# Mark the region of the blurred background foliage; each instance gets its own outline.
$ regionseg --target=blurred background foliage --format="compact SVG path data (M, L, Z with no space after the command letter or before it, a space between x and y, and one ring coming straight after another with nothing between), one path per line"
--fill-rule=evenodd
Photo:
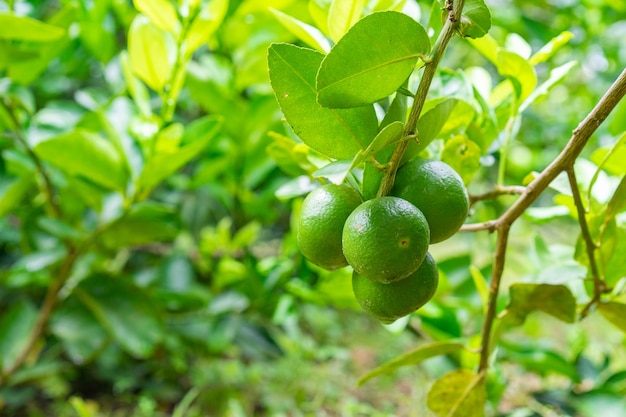
M329 1L274 0L178 1L179 21L148 7L149 1L0 1L0 232L0 365L5 374L16 362L36 324L39 309L51 287L58 285L59 302L23 364L4 378L0 390L0 414L10 416L245 416L252 415L293 416L426 416L426 388L437 376L475 359L460 354L435 358L356 387L356 381L367 371L424 341L468 338L480 331L482 304L471 274L489 277L494 240L487 233L461 234L433 249L443 278L436 299L409 319L385 328L359 310L351 293L349 271L325 272L306 262L297 250L291 224L305 192L314 184L306 171L307 151L280 141L294 136L283 122L268 81L266 58L269 42L298 42L268 8L272 7L312 24L311 10L328 7ZM551 59L536 66L537 77L544 81L554 68L575 60L563 81L525 110L509 147L504 184L522 184L528 175L547 166L626 63L626 1L488 0L493 19L492 38L518 53L535 52L566 30L574 35ZM538 312L504 337L489 389L492 416L626 415L625 338L596 313L577 325L568 325ZM578 226L556 185L513 229L504 282L562 282L586 269L574 260ZM495 81L498 72L469 42L455 38L448 50L432 95L447 94L457 68L484 67ZM622 105L593 138L578 169L590 173L626 128L626 103ZM500 134L480 158L481 168L468 185L472 193L487 191L497 180L503 138ZM497 217L515 197L476 204L470 220L476 223ZM408 0L404 8L426 25L438 3ZM30 30L22 33L5 17L10 14L27 18ZM609 193L623 168L601 174ZM367 9L387 8L399 2L368 0ZM162 52L154 62L140 55L146 46ZM618 260L613 285L623 282L624 260ZM193 11L208 10L196 16L203 26L191 26ZM620 249L625 241L623 233L615 238ZM197 34L195 44L182 35Z

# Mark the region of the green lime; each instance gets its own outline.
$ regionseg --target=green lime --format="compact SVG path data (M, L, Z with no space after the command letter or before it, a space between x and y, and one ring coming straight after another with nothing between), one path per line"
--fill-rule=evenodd
M355 209L346 220L342 237L344 254L348 262L356 272L371 279L383 282L392 282L403 278L414 272L422 262L426 254L430 237L428 225L426 219L419 209L407 201L396 197L380 197L365 202Z
M297 225L297 241L302 254L313 263L327 270L333 270L348 265L342 250L342 229L347 218L354 209L361 204L362 199L355 189L347 185L328 184L312 191L303 202Z
M418 269L414 273L403 279L387 284L371 280L357 273L353 273L352 282L353 290L356 299L363 309L383 323L388 324L415 311L431 299L436 291L438 283L438 267L429 252Z
M464 222L468 214L469 202L467 191L460 176L448 165L441 161L421 159L413 159L398 169L395 182L390 194L404 199L410 202L422 211L428 222L430 230L430 243L437 243L447 239L457 232Z

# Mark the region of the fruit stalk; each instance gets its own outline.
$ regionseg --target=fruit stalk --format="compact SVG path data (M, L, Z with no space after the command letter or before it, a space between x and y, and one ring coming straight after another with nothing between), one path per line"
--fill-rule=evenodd
M380 197L388 195L393 185L396 173L403 155L411 137L415 134L416 127L433 79L440 61L451 38L457 30L465 0L446 0L446 8L448 15L446 21L429 57L425 63L425 68L417 90L414 96L413 104L403 132L403 138L396 146L389 162L377 194Z

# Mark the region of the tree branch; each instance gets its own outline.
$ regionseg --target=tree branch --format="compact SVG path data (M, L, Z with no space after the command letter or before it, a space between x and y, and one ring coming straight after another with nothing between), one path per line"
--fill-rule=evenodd
M594 108L573 132L572 136L562 151L548 167L527 186L517 201L503 214L497 219L493 221L493 227L498 233L498 240L494 260L487 311L483 325L481 340L481 354L479 366L479 371L482 372L488 368L488 360L490 352L490 339L491 331L495 317L497 300L504 267L506 247L509 230L512 225L560 173L571 168L591 136L619 102L626 94L626 68L607 91ZM492 230L485 226L484 230Z
M484 193L472 195L469 196L470 201L470 205L474 205L477 202L485 200L491 200L503 195L517 195L521 194L525 191L525 187L521 186L506 186L496 185L494 189L490 191Z

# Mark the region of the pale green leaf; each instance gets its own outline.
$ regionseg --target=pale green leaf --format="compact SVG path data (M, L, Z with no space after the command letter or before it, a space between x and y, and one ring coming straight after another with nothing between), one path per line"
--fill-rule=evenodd
M341 184L345 179L352 168L353 164L351 160L337 160L339 161L334 161L315 171L312 175L315 178L326 178L331 182L337 184Z
M166 32L153 25L148 18L142 15L138 15L133 21L129 29L128 36L128 48L131 66L134 73L154 90L158 91L162 91L169 78L172 69L171 58L171 52L173 48L172 40Z
M477 39L469 39L470 44L475 48L493 64L497 66L498 62L498 52L500 49L500 47L495 39L489 35L487 35Z
M515 53L500 49L498 56L497 68L500 74L510 79L512 83L519 101L522 102L533 92L537 84L537 77L534 68L523 58Z
M331 44L321 31L314 27L299 20L276 9L270 8L270 10L276 17L281 24L295 36L311 47L323 53L327 53L331 48Z
M365 150L378 131L378 124L373 105L351 109L331 109L322 107L316 102L315 81L316 74L323 57L322 53L288 44L277 43L270 46L268 54L268 64L271 84L281 109L288 123L303 142L318 152L336 159L351 159L360 150Z
M480 160L481 154L481 150L479 146L465 135L458 135L446 141L442 153L441 160L451 166L461 177L464 183L468 184L474 175L481 168Z
M121 67L126 83L128 90L141 114L146 119L151 119L152 112L149 93L145 85L140 81L137 78L132 71L129 55L127 51L122 51L120 54L120 61Z
M483 377L467 369L459 369L446 374L435 382L428 393L427 400L428 407L440 417L483 417L486 398L486 392Z
M483 311L487 310L488 299L489 295L489 288L487 284L487 281L481 271L474 265L470 265L470 274L474 283L478 293L481 299L483 307Z
M607 206L606 210L604 223L606 224L611 221L620 213L626 208L626 176L623 176L618 186L610 200Z
M570 41L574 37L573 33L568 31L564 31L551 40L539 50L529 58L529 65L535 66L540 63L545 62L556 53L559 49Z
M0 13L0 39L20 41L43 42L50 42L58 40L64 36L66 32L63 28L49 24L27 17L4 13Z
M464 348L463 344L456 342L434 342L419 347L416 349L393 359L375 368L359 379L358 386L362 385L374 377L385 374L390 374L394 372L399 368L405 366L418 364L425 360L436 356L445 355L457 352Z
M179 23L176 10L171 2L167 0L133 0L135 8L147 16L155 26L175 36L180 30L180 21Z
M345 108L362 106L384 98L395 92L406 80L414 69L418 59L430 51L430 42L425 30L420 24L408 16L398 12L390 11L374 13L360 20L347 32L324 59L318 72L316 85L319 103L326 107L337 108Z
M539 284L517 283L510 286L510 302L507 308L507 316L510 323L514 325L521 325L525 320L527 315L536 310L542 311L562 321L569 323L574 323L576 316L576 301L570 290L564 285Z
M186 40L186 45L190 54L204 44L208 42L219 27L223 21L228 10L229 0L212 0L204 4L198 15L195 18L188 32Z
M398 142L402 137L404 125L402 122L396 121L383 127L370 144L365 150L358 154L352 165L356 166L371 157L375 158L377 153L387 146L394 143Z
M116 148L106 139L94 132L80 128L48 139L37 144L34 148L34 152L43 160L71 174L81 176L103 187L119 191L124 191L127 183L127 174L124 161Z
M491 26L491 14L484 0L466 0L462 14L461 23L459 28L460 36L472 38L479 38L487 34Z
M615 302L609 302L605 303L598 304L598 310L606 320L610 322L618 328L623 332L626 333L626 304L619 303Z
M553 69L550 72L549 78L532 91L520 107L519 111L522 112L531 104L541 97L546 96L553 87L565 79L565 78L577 63L575 61L571 61Z
M611 148L600 148L594 151L591 157L592 162L598 167L590 184L590 189L594 185L602 170L604 170L613 175L619 176L625 174L626 174L626 164L623 163L626 159L626 131L619 138Z
M330 6L328 14L328 30L332 39L336 42L358 21L361 16L362 11L365 4L365 0L333 0Z
M19 301L9 306L5 306L0 317L0 369L3 371L11 367L26 345L33 328L37 319L37 310L30 302L24 301Z

